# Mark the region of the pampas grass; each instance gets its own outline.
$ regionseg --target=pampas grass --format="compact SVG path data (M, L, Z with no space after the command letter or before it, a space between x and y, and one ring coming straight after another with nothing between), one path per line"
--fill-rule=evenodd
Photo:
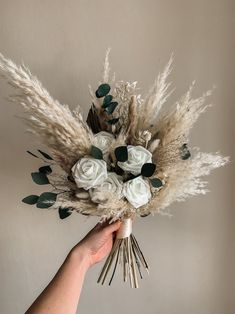
M89 152L92 137L92 133L83 120L81 113L77 110L73 112L65 105L61 105L58 101L53 99L36 77L32 75L30 71L24 65L18 66L11 61L0 54L0 65L1 73L10 85L14 87L17 93L10 97L11 101L18 103L24 108L25 113L24 120L27 125L30 132L38 136L45 145L51 150L55 160L60 164L62 168L68 171L75 162L85 154Z
M155 124L162 107L173 92L173 89L169 91L171 83L166 82L172 70L173 54L169 60L162 73L159 74L153 85L150 89L149 92L139 107L139 117L138 122L139 128L148 129L150 128L152 124Z

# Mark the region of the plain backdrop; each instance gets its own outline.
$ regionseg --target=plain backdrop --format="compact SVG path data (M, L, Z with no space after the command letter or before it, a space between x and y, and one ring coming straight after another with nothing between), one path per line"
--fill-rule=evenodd
M171 206L172 218L157 215L137 220L133 229L150 265L150 275L141 280L139 289L131 289L123 283L121 276L116 276L111 287L97 285L96 280L103 264L96 265L87 275L78 310L82 314L110 313L161 314L235 314L234 231L234 144L235 126L234 122L235 102L234 84L235 76L234 50L235 0L121 0L117 1L99 0L40 0L0 0L0 52L18 63L23 61L42 82L53 96L72 108L80 103L85 116L91 103L88 91L88 83L96 88L99 80L106 48L111 47L110 61L118 79L139 82L140 92L144 95L173 52L175 56L174 68L170 78L176 89L168 103L174 102L187 90L192 81L196 80L194 95L198 96L213 86L217 86L210 100L214 105L201 118L192 131L191 146L200 146L202 151L213 152L219 151L224 155L231 155L231 163L224 168L217 170L208 178L210 193ZM23 197L32 193L39 193L42 189L31 182L30 173L36 170L41 162L26 154L26 150L44 149L34 138L26 133L23 123L16 117L22 113L20 106L8 103L6 98L12 91L1 79L0 84L0 171L1 175L0 182L0 314L22 314L51 279L69 251L88 231L97 222L97 218L89 218L76 214L63 221L59 219L57 211L37 209L20 203Z

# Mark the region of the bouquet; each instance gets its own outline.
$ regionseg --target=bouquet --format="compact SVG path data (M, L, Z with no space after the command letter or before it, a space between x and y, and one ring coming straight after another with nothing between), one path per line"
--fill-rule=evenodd
M109 273L113 269L109 282L111 284L118 262L123 266L123 279L130 282L131 287L138 287L138 277L142 278L142 267L148 271L148 265L136 239L132 232L132 223L134 218L138 217L142 218L155 213L169 214L167 208L173 201L182 201L190 196L207 193L206 182L200 178L209 174L211 170L224 165L228 161L228 157L222 157L218 154L204 153L189 145L189 132L198 118L208 107L206 100L212 91L208 91L198 98L192 98L193 82L188 91L175 103L169 106L165 105L173 90L167 79L172 69L173 56L169 60L162 73L160 73L146 96L142 98L137 87L137 82L116 81L115 75L110 76L109 50L105 58L102 78L95 90L90 87L91 105L86 122L82 117L80 106L73 110L53 99L37 78L24 65L18 66L0 54L0 67L2 75L17 92L9 100L19 103L24 108L24 120L30 132L39 137L42 143L48 147L49 154L41 150L34 152L28 151L33 157L42 159L42 164L38 170L31 173L32 179L36 184L49 186L41 195L30 195L24 198L22 202L41 208L57 209L61 220L76 212L89 216L98 216L101 222L107 219L112 222L118 219L123 222L117 233L113 247L101 271L98 282L104 283Z

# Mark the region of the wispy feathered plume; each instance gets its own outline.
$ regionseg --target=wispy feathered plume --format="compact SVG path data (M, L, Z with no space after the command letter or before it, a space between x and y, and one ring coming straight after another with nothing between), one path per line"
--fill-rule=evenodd
M159 74L153 85L150 89L146 97L141 104L139 110L139 129L149 129L151 125L155 123L161 109L173 91L169 89L172 84L167 82L168 77L171 72L172 68L173 59L173 55L171 55L170 59L164 69L162 73Z
M188 143L189 132L199 117L210 105L206 103L207 97L211 95L211 90L207 92L198 98L192 98L192 90L194 85L194 81L193 83L183 97L173 105L162 115L158 119L156 124L151 130L154 138L158 138L160 140L160 144L153 153L153 157L158 163L160 167L167 167L171 163L176 163L179 158L179 149L184 143Z
M104 83L108 83L109 81L110 71L109 56L111 49L112 48L108 48L106 52L105 58L103 66L103 75L102 82Z
M200 194L204 194L208 191L207 187L207 182L201 179L201 177L208 175L212 170L225 165L229 159L228 157L222 157L218 154L212 154L199 152L195 152L195 154L192 158L185 161L180 160L176 163L168 165L168 167L164 169L166 171L167 175L165 187L155 194L152 199L144 209L145 212L150 212L152 213L157 212L161 213L165 211L167 207L175 201L185 201L188 197Z
M31 74L29 70L24 66L18 66L11 61L0 54L0 64L1 74L7 79L8 83L16 89L16 94L11 96L10 100L21 104L25 110L26 115L24 119L28 126L31 132L39 136L43 143L49 147L53 151L64 169L68 170L76 160L86 154L90 147L90 142L92 134L87 126L84 122L80 113L73 114L66 105L61 105L58 101L53 99L37 78Z
M211 105L205 103L208 96L212 95L212 90L210 90L205 93L200 97L196 98L192 98L192 93L195 82L193 82L189 89L181 98L181 99L171 106L169 110L159 118L157 123L153 127L151 130L153 134L159 133L159 136L163 138L165 143L169 143L177 138L182 137L188 138L189 133L194 124L202 113Z

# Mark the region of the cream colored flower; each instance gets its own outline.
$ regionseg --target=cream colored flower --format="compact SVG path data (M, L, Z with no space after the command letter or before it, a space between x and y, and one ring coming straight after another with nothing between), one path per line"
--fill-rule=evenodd
M142 177L143 176L138 176L138 177L128 181L124 184L123 189L123 194L126 198L135 208L139 208L141 206L146 204L151 198L150 186L149 185Z
M118 166L124 170L129 172L133 174L133 175L137 175L141 173L141 169L144 164L147 163L151 163L152 161L152 154L146 149L142 146L135 146L129 145L127 146L128 154L128 160L124 162L117 162Z
M100 185L94 188L91 188L89 191L90 196L92 201L96 203L101 203L106 201L107 199L108 194L112 193L116 195L114 196L120 198L122 197L122 190L123 186L122 177L113 172L109 172L108 175L107 179Z
M112 143L114 139L114 135L110 133L103 131L100 132L94 135L94 145L98 147L103 153L105 155L107 154Z
M72 168L72 174L74 179L76 183L79 188L83 188L86 190L90 189L92 187L99 185L103 183L103 181L107 179L107 166L105 161L103 160L96 159L89 157L85 157L78 160L78 161Z

